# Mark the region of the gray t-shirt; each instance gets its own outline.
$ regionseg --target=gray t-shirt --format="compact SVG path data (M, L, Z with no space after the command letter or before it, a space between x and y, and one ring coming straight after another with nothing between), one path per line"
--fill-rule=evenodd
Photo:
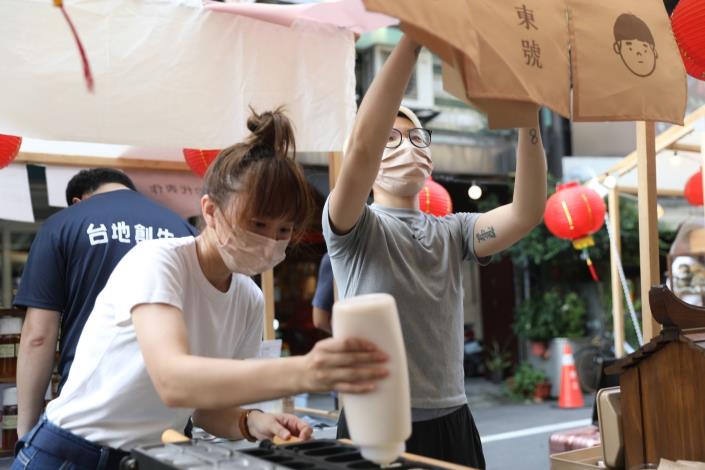
M411 209L393 209L376 205L366 206L360 219L352 230L344 235L337 235L331 229L326 200L322 220L323 232L326 241L339 294L342 298L371 293L388 293L394 297L398 307L408 360L413 418L417 421L440 415L466 403L463 366L463 315L462 260L479 261L475 255L473 232L478 213L458 213L439 218Z

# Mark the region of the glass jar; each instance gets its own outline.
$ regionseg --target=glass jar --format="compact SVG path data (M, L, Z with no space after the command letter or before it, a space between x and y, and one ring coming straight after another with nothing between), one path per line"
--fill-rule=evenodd
M5 378L10 379L14 381L16 377L17 362L20 346L20 336L22 329L23 319L18 317L9 317L5 319L6 321L6 338L7 343L5 346L12 344L12 356L7 358L7 371L9 375ZM7 353L10 353L8 346Z
M8 380L14 378L16 369L16 364L15 360L16 356L15 338L9 334L9 317L0 317L0 379ZM12 363L15 362L15 370L12 369Z

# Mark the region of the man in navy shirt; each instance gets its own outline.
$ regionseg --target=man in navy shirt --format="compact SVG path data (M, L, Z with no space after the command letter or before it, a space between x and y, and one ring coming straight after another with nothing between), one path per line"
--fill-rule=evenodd
M66 198L70 207L48 218L33 241L14 304L27 309L21 337L17 371L18 415L17 431L20 438L35 425L43 410L45 393L50 382L58 336L60 354L58 368L61 380L59 390L67 378L81 331L94 305L97 296L105 285L113 269L126 253L139 242L155 238L168 238L195 235L196 230L175 213L159 205L137 192L131 180L122 172L111 169L92 169L82 171L72 178L66 189Z

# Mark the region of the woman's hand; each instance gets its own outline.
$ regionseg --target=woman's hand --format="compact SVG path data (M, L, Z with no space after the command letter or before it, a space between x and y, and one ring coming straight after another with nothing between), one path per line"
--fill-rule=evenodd
M275 414L265 413L258 411L251 411L247 419L248 429L251 435L259 440L268 439L272 440L275 436L288 441L292 436L297 437L302 440L307 440L311 438L313 430L307 423L295 416L290 414Z
M366 393L375 389L375 382L387 376L390 372L383 365L388 359L387 354L380 350L372 343L366 340L350 338L344 339L329 338L318 342L311 351L304 358L304 382L307 389L313 392L334 390L345 393Z

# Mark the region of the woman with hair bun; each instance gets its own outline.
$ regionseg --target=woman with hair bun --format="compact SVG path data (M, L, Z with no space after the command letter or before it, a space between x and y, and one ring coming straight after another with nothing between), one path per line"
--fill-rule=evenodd
M40 423L27 434L12 469L79 468L118 468L119 460L135 446L158 442L165 428L182 429L190 415L194 424L217 436L235 439L310 438L311 428L294 416L241 409L241 405L307 392L335 390L348 393L364 393L375 389L375 382L387 375L385 354L367 341L327 339L318 343L308 355L280 359L247 361L258 353L263 326L263 294L250 277L272 268L284 259L286 246L301 235L312 213L312 198L301 168L295 161L295 140L290 122L280 109L260 114L253 112L247 123L251 133L246 140L222 151L206 173L200 205L205 227L200 236L174 239L156 239L140 243L122 259L99 295L79 341L70 375L59 397L50 403Z

